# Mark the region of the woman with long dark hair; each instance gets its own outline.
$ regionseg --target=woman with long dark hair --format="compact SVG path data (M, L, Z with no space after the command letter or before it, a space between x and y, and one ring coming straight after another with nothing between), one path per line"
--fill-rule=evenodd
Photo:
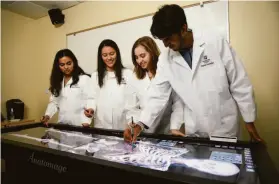
M42 122L47 124L50 118L59 110L58 122L78 126L89 126L92 120L84 115L84 109L92 109L93 103L94 103L92 95L93 91L92 85L90 83L90 75L86 74L78 64L78 60L71 50L67 49L62 49L56 53L51 74L50 81L50 87L49 89L51 93L50 101L47 107L45 114L41 119Z
M98 49L98 62L97 71L93 73L91 77L95 92L94 97L96 100L96 105L93 110L94 116L94 127L100 128L111 129L123 130L126 126L126 121L125 116L124 109L127 93L126 89L132 74L131 70L125 68L122 64L120 51L116 43L113 40L107 39L101 42ZM90 114L85 112L85 113L90 118Z

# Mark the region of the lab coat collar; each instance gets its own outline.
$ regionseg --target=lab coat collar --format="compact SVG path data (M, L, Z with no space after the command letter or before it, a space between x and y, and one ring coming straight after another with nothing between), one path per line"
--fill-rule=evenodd
M193 32L194 38L193 52L192 59L192 72L193 76L192 74L193 77L196 70L200 60L201 54L202 54L204 50L204 49L203 45L204 47L205 42L203 38L202 34L196 33L194 34Z
M66 85L64 85L64 81L65 77L63 77L62 84L62 86L63 88L67 86L72 84L72 81L73 83L72 77L70 78Z
M116 76L115 77L115 72L113 71L106 71L106 77L109 78L115 78Z
M169 49L170 58L174 61L178 63L180 65L190 70L194 73L201 55L203 51L204 50L202 46L204 45L204 41L201 36L201 34L193 32L194 42L193 46L192 63L192 70L191 69L187 63L184 59L179 52L180 51L174 51L171 49Z
M189 66L186 62L182 56L178 51L174 51L171 49L169 49L170 51L169 50L170 54L170 58L177 63L183 67L188 68L186 69L191 70Z
M141 80L143 80L144 81L145 89L148 89L151 83L151 80L153 79L150 79L147 72L146 73L145 78Z

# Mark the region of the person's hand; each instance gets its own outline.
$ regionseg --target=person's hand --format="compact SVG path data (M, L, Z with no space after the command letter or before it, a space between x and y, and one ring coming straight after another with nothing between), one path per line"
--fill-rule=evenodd
M129 143L133 142L132 141L132 137L131 128L129 127L125 129L123 134L124 138L124 142L125 141Z
M45 125L48 126L48 122L50 118L48 115L44 115L46 116L41 116L43 117L39 120Z
M141 132L142 130L141 126L137 124L133 123L131 123L129 128L126 128L124 132L124 139L125 141L130 143L132 142L136 142L137 138Z
M260 142L264 144L266 144L264 140L260 137L257 131L255 125L254 127L254 123L246 123L246 128L248 132L250 135L251 141L254 142Z
M184 135L181 131L174 129L172 129L171 132L172 135L176 136L180 136L185 137L185 133Z
M82 123L82 126L86 128L91 126L90 125L89 123L88 123Z
M142 130L141 126L137 124L136 123L133 127L133 136L132 134L133 138L132 136L132 142L136 142L137 140L137 138L140 134Z
M94 110L91 108L88 109L84 108L84 115L89 118L92 118L94 113Z

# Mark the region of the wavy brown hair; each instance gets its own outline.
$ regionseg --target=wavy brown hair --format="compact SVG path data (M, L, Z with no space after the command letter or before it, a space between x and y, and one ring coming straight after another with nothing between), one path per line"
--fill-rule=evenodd
M157 65L158 60L160 53L160 51L157 45L154 40L150 37L149 36L145 36L140 38L134 43L134 44L132 48L132 59L134 66L134 72L135 72L138 79L143 79L146 75L146 70L141 67L136 61L135 50L139 45L143 46L150 55L151 57L151 62L149 62L148 69L153 75L154 76L156 75Z

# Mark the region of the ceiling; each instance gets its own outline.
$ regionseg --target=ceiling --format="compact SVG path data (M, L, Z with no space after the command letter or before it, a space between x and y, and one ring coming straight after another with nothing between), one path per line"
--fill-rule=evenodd
M82 1L1 1L1 8L8 10L13 12L33 19L37 19L46 16L48 16L48 10L55 8L58 8L62 10L72 7L78 4L84 2Z

